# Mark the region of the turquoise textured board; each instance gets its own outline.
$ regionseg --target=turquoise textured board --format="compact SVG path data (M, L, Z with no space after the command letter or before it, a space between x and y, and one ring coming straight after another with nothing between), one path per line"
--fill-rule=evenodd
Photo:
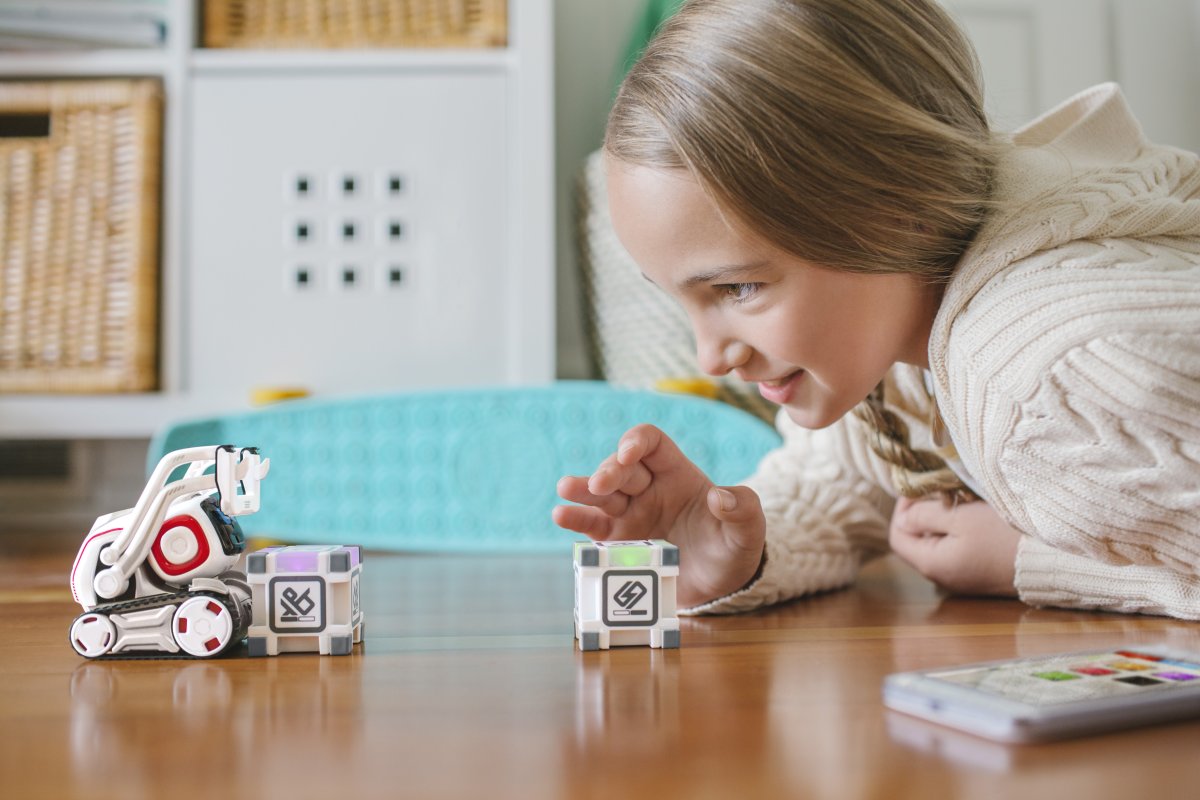
M622 432L643 421L661 427L717 484L736 484L752 473L761 458L782 441L773 429L754 416L725 404L695 397L616 388L601 382L564 382L545 387L445 390L327 400L297 400L238 414L177 424L159 433L151 443L148 460L151 469L166 452L185 447L223 443L257 447L272 463L262 486L262 510L239 520L247 533L299 543L351 543L378 549L429 551L548 552L568 550L576 537L554 526L550 510L561 502L554 489L560 476L589 474L616 446Z

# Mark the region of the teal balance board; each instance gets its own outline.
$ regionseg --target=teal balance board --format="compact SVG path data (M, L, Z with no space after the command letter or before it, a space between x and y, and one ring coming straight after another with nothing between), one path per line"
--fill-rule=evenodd
M166 452L186 447L226 443L259 447L271 470L263 482L261 511L239 519L246 533L300 543L357 544L370 548L423 551L550 552L567 550L579 537L552 524L551 509L561 502L555 486L562 475L589 475L616 447L623 432L639 423L652 423L665 431L696 464L718 484L738 484L753 472L760 459L782 441L776 432L760 419L726 404L696 397L617 388L598 382L565 382L537 388L459 389L333 399L295 400L248 412L176 424L160 432L151 443L148 460L150 470Z

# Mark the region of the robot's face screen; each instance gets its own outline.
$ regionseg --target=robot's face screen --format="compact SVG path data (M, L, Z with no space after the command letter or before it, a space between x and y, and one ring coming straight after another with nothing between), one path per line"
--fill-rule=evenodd
M210 497L201 501L201 507L211 522L218 536L225 554L230 555L242 552L245 548L245 540L243 532L238 522L223 512L214 498Z

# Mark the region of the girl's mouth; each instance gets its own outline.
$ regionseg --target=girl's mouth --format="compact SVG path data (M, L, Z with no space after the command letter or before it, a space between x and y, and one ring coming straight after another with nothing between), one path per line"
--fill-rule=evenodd
M792 397L800 380L805 373L802 368L779 380L758 383L760 394L769 401L784 406Z

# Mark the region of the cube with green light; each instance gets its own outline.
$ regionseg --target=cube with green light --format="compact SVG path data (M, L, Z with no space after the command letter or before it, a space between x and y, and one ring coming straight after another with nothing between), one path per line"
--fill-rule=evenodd
M643 540L575 543L574 552L575 590L575 635L581 650L601 650L616 646L645 645L656 648L676 648L680 646L679 624L676 612L676 586L679 570L679 549L665 540Z

